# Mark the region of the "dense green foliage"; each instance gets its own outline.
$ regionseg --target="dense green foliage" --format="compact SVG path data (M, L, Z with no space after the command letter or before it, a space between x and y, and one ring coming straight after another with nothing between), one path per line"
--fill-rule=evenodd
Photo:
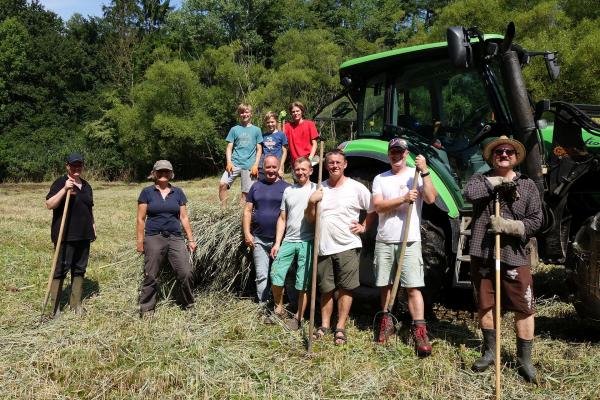
M156 158L171 158L181 177L214 173L222 167L225 133L236 122L235 107L239 102L249 102L255 107L255 123L260 126L263 112L282 109L295 98L307 104L309 117L341 90L336 71L342 60L405 45L443 40L447 25L476 25L486 32L502 33L508 21L517 23L517 42L533 50L559 50L562 64L561 80L553 84L547 79L544 64L536 60L525 72L534 96L600 104L600 14L594 0L491 0L483 2L479 0L188 0L176 11L166 0L112 0L104 9L103 17L86 17L76 14L65 22L35 1L0 0L0 180L46 180L60 170L66 153L76 150L84 152L91 173L110 179L142 178Z

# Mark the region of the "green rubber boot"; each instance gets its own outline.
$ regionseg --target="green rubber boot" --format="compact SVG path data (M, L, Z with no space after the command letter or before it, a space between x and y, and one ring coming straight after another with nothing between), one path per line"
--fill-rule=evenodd
M57 317L60 313L60 300L62 292L63 279L53 279L50 288L50 301L52 305L52 311L50 317Z
M81 301L83 289L83 284L84 280L83 276L76 276L72 278L71 292L69 304L72 311L74 311L77 315L81 315L85 314L85 310L81 304Z

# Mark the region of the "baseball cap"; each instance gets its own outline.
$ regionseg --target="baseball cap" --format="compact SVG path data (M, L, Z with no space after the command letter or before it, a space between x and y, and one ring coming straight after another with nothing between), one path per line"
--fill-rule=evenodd
M159 160L155 162L153 169L154 171L163 170L168 170L173 171L173 168L171 163L167 160Z
M407 150L408 148L408 144L406 140L401 138L396 137L396 138L391 139L388 145L388 150L390 150L393 148L398 148L403 150Z
M84 160L83 156L79 153L71 153L67 158L66 160L67 164L73 164L77 162L79 162L83 163L84 161Z

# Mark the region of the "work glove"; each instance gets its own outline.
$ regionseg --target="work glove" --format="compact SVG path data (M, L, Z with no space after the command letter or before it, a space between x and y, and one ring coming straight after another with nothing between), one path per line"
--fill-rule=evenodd
M256 165L254 165L252 166L250 171L251 175L256 176L258 176L258 166Z
M234 166L231 162L227 162L225 170L230 174L233 172Z
M494 192L499 193L500 196L507 201L513 202L519 199L520 196L517 190L517 184L510 178L494 176L495 177L486 177L487 182L488 182L494 191Z
M504 234L517 237L525 238L525 231L524 222L517 220L512 220L506 219L502 217L490 216L490 227L489 231L494 234Z

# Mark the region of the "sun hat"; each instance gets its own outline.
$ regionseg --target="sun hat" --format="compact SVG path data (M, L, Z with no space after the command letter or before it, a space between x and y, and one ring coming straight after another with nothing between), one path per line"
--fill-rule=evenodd
M514 139L510 138L505 135L498 137L494 137L486 139L482 144L483 150L483 156L486 161L490 164L492 163L492 153L494 149L500 145L504 144L508 144L512 146L516 151L516 165L520 164L525 158L526 154L524 145L520 142Z
M167 160L159 160L155 162L153 169L153 171L164 170L168 170L173 171L173 168L171 163Z

